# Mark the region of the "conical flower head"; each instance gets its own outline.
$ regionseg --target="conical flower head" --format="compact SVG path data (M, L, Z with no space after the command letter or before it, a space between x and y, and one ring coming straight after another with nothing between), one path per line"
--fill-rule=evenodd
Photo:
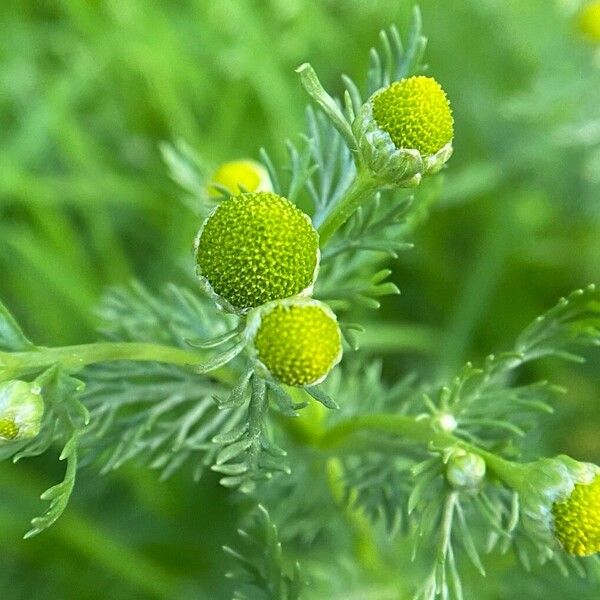
M221 203L206 220L196 239L196 251L197 273L206 288L225 309L242 313L268 302L297 295L310 294L318 271L319 259L318 234L307 216L288 200L272 192L238 194Z
M315 300L304 298L294 298L271 303L257 310L249 320L248 329L255 357L267 375L284 384L292 386L310 386L321 382L341 359L342 353L341 333L335 314L324 304Z
M415 76L394 83L377 94L373 98L373 116L379 127L388 133L397 148L417 149L422 156L433 155L453 140L453 120L449 102L443 89L434 78L423 76Z
M18 380L0 383L0 443L34 438L39 432L44 411L44 404L38 385Z
M419 184L422 176L439 171L452 154L453 124L452 112L445 92L434 78L423 76L414 76L396 82L374 93L358 112L352 126L362 158L374 176L384 183L392 186L409 187Z
M600 552L600 474L596 476L590 483L584 483L576 484L572 492L566 499L554 503L552 510L554 522L554 532L556 537L566 551L570 554L578 556L589 556Z

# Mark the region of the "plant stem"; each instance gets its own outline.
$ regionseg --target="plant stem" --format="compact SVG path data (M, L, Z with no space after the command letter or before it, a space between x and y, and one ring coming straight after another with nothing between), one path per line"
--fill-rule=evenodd
M190 351L176 347L150 343L108 342L97 343L53 348L42 348L25 352L0 353L0 379L14 378L23 375L37 372L54 365L59 364L69 370L76 372L89 365L97 363L123 360L157 362L185 366L197 365L202 362L203 356L196 352ZM214 372L216 378L230 384L233 380L232 375L225 369L219 369Z
M523 480L525 469L523 465L506 460L499 456L472 444L448 432L440 431L431 417L418 419L412 416L388 414L375 414L354 417L350 418L335 425L323 433L318 441L318 446L324 449L342 448L355 443L354 437L368 431L395 434L409 440L440 448L448 448L454 446L458 446L470 452L478 455L485 460L487 467L500 479L511 488L518 488Z
M374 195L379 187L375 180L368 173L359 171L357 177L339 202L332 210L319 227L320 245L322 249L327 242L333 235L350 217L359 207L371 199Z

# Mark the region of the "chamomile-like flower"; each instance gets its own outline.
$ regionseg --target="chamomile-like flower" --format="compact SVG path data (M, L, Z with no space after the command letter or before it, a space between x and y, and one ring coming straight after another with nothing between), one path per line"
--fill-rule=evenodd
M384 183L391 186L410 187L418 184L422 176L439 171L452 154L453 120L450 104L444 90L434 78L423 76L414 76L396 82L374 93L361 108L354 121L352 127L363 160L374 176Z
M600 468L592 464L579 462L566 456L560 456L550 459L543 459L527 465L519 491L521 495L524 524L530 533L551 547L553 543L562 547L567 553L578 556L587 556L600 552Z
M600 552L600 474L596 474L594 478L589 482L576 483L570 495L564 499L554 503L552 509L554 528L554 534L564 549L570 554L578 556L588 556Z
M327 305L314 299L304 298L292 298L287 300L270 303L256 310L249 318L247 332L251 344L252 352L263 374L281 383L292 386L311 386L320 383L341 359L342 355L341 332L335 315Z
M233 312L243 313L253 308L272 301L298 295L310 295L317 275L320 257L318 234L307 215L285 198L271 192L242 193L220 203L204 223L196 239L196 253L197 273L204 286L222 307Z

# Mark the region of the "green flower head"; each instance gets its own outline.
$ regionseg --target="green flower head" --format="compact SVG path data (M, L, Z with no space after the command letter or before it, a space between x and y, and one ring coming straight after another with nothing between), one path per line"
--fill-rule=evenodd
M453 140L453 120L449 102L443 89L434 78L423 76L415 76L394 83L376 94L372 99L374 119L380 128L388 133L397 148L417 149L422 156L435 154Z
M38 385L18 380L0 383L0 443L34 438L39 432L44 411L44 404Z
M375 176L390 185L408 187L419 183L422 175L431 174L440 170L452 154L453 118L449 102L443 89L434 78L423 76L414 76L394 83L376 92L362 107L353 124L353 130L358 142L362 157Z
M217 300L219 304L230 311L243 313L268 302L293 296L310 294L317 274L320 256L318 234L307 216L288 200L272 192L241 193L228 199L218 206L206 220L196 239L196 251L197 273L205 287Z
M250 318L248 324L248 332L255 357L267 375L286 385L295 386L310 386L321 382L341 359L342 355L341 333L335 314L324 304L316 300L305 298L292 298L287 300L271 303L258 309Z

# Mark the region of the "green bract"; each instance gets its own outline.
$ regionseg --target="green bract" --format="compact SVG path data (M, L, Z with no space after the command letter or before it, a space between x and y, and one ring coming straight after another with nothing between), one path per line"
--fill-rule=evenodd
M271 301L297 295L311 294L319 263L318 235L309 218L287 199L271 192L241 193L230 198L218 206L205 222L197 237L196 244L197 273L208 290L224 308L238 312L243 312Z
M14 441L33 438L39 433L42 418L44 411L44 405L38 385L22 381L16 380L0 384L0 442Z
M254 355L267 375L282 383L292 386L310 386L321 382L341 359L342 355L341 333L335 314L324 304L316 300L304 298L292 298L287 300L271 303L259 309L251 315L248 324L248 335L251 341Z
M372 173L384 184L405 187L417 185L423 175L432 174L439 171L452 154L453 120L450 105L444 91L435 79L423 76L414 76L394 83L376 92L362 107L352 125L362 158Z

